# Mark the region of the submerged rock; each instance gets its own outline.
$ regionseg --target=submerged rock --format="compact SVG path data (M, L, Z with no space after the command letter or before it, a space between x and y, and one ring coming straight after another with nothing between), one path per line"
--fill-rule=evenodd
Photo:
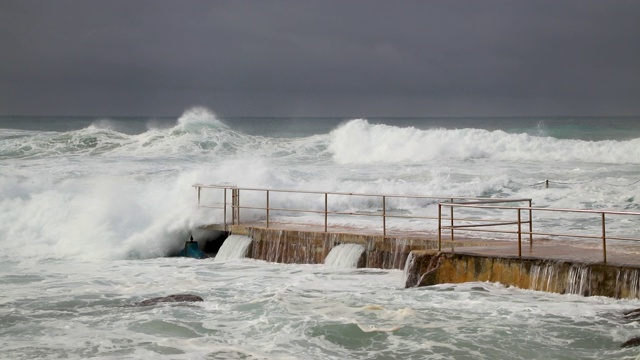
M640 337L634 337L624 342L621 346L623 348L631 347L635 347L640 345Z
M632 309L634 310L627 311L623 313L623 315L626 319L635 320L639 319L640 317L640 309Z
M174 294L168 296L162 297L158 297L145 300L141 302L137 303L137 305L142 306L148 306L155 305L159 303L165 303L188 302L201 302L205 300L199 296L190 294Z

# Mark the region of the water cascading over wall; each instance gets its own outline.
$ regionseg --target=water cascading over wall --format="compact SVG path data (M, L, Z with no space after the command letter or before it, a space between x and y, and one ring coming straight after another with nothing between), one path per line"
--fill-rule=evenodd
M386 263L383 263L383 268L396 269L400 269L404 268L407 259L411 250L410 245L410 239L397 239L393 244Z
M250 229L248 235L253 239L254 243L251 255L252 258L270 262L285 263L308 264L321 264L331 248L333 243L330 236L328 237L321 233L275 230L262 230Z
M407 258L412 250L423 249L432 249L437 247L437 241L428 241L418 238L383 238L382 236L316 232L312 231L279 230L233 225L230 233L241 235L247 235L253 239L250 257L256 259L272 262L285 263L314 264L323 264L326 257L334 246L341 244L361 244L364 249L364 259L361 266L369 268L396 269L403 269Z
M617 298L640 298L640 270L628 267L612 266L604 264L590 264L572 263L552 260L503 258L451 253L439 253L432 251L413 251L405 268L405 287L426 286L445 283L457 283L477 281L499 282L505 285L527 289L567 294L577 294L587 296L605 296Z
M224 242L218 251L214 259L214 262L222 262L230 260L239 259L247 257L251 248L252 243L252 239L246 236L242 235L231 235L226 238Z
M329 267L344 269L353 268L358 268L363 267L364 261L364 247L359 244L340 244L333 247L325 259L324 264Z

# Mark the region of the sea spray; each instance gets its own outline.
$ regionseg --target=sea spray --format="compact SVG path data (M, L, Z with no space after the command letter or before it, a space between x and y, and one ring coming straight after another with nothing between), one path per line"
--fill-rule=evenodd
M143 258L165 256L177 251L190 228L204 221L194 205L195 195L190 187L195 173L189 173L167 181L158 181L151 183L127 177L106 176L90 178L68 179L58 183L43 181L36 185L32 183L17 185L11 176L0 176L6 180L1 182L7 196L0 201L0 239L6 255L18 258L59 258L78 257L90 259L104 259Z

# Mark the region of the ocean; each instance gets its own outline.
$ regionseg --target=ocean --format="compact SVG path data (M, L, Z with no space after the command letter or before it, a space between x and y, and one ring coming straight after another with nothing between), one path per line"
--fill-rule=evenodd
M221 220L197 207L194 183L237 185L241 187L407 195L512 197L532 199L535 207L640 211L640 118L621 117L579 118L220 118L206 108L191 108L178 117L50 117L0 116L0 359L399 359L634 359L640 355L638 348L620 348L620 343L640 334L640 324L622 318L622 311L640 308L640 301L543 293L486 282L404 289L402 270L339 268L322 264L291 265L236 258L220 261L172 257L197 226ZM135 306L140 300L184 292L203 297L204 302ZM560 216L546 221L545 226L561 229L567 221ZM636 222L615 225L632 235L637 231ZM416 214L424 209L406 203L404 211Z

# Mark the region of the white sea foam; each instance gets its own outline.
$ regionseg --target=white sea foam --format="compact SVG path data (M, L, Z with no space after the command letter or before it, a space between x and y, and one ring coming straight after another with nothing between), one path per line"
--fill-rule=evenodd
M171 183L145 183L126 178L102 176L79 180L68 180L55 184L45 181L31 181L25 184L16 184L16 178L4 178L2 191L7 195L0 202L0 237L3 241L4 254L14 257L45 257L61 258L78 255L91 258L116 258L162 256L167 255L179 245L176 241L199 219L193 205L193 194L189 188L191 181L187 175Z
M203 107L197 106L188 109L179 117L177 121L177 125L184 128L186 126L190 124L210 124L218 126L225 126L216 116L210 109Z
M640 164L640 139L621 141L592 141L557 139L549 137L533 136L526 134L510 134L500 130L491 131L480 129L437 129L421 130L411 127L402 128L381 124L373 125L363 119L350 121L333 131L329 147L336 162L344 164L407 163L420 163L437 160L493 159L497 161L521 161L588 162L616 164Z
M485 283L436 286L424 289L400 289L398 283L402 276L400 271L376 271L340 272L317 265L271 264L250 260L221 264L190 259L174 258L137 261L50 262L46 267L23 268L11 277L5 263L1 269L0 280L19 282L6 287L2 300L3 334L0 340L4 355L10 358L31 358L46 350L49 356L112 358L116 356L132 358L166 356L178 359L201 357L233 358L245 354L267 358L295 357L339 359L359 356L365 353L371 356L398 357L408 352L420 357L493 358L530 358L533 352L541 357L593 358L622 357L633 352L619 349L619 343L634 335L635 327L616 318L619 311L637 306L637 302L532 292ZM152 297L187 292L204 297L204 302L186 306L131 307L137 302ZM36 314L38 321L30 320Z
M444 196L480 196L533 198L534 205L567 208L602 208L639 211L640 194L637 139L622 141L565 140L496 130L435 128L423 129L369 123L365 120L350 120L328 134L291 138L274 138L237 132L221 122L213 113L202 107L185 111L173 127L152 129L136 134L125 134L106 127L91 125L84 129L64 132L3 131L0 143L0 160L3 166L0 172L0 238L8 253L16 256L114 258L163 256L179 248L186 234L199 222L213 222L220 213L196 208L193 183L223 183L246 187L343 192ZM289 194L279 197L273 193L272 206L316 210L324 209L324 198ZM388 199L388 207L408 213L434 216L436 200ZM379 202L366 197L343 198L332 196L332 204L346 211L380 208ZM434 225L428 222L397 222L388 223L389 228L432 230ZM332 218L333 223L361 227L366 218ZM40 244L39 248L27 250L11 241L17 238ZM264 193L248 192L242 195L243 201L263 201ZM317 223L323 221L309 214L296 217L296 222ZM244 220L259 219L265 215L259 211L244 211ZM570 219L551 219L546 226L565 226ZM553 181L548 189L539 184L546 179ZM626 225L613 223L611 229Z
M138 132L118 127L120 123L101 122L71 131L0 130L0 283L4 292L0 297L1 349L6 358L239 358L400 358L409 355L422 358L620 358L635 356L634 349L620 349L619 344L637 334L637 325L620 319L621 311L640 307L638 301L539 293L485 283L436 286L403 290L404 276L400 270L358 269L339 270L321 265L272 264L249 259L216 263L210 259L162 258L181 248L192 229L203 223L220 221L222 214L214 209L197 209L193 183L224 183L247 187L394 194L532 197L535 205L575 208L584 207L638 209L639 185L629 185L640 178L636 140L612 141L563 140L550 137L554 129L512 133L497 130L425 128L373 124L363 120L351 120L329 133L290 138L251 135L234 130L206 109L192 109L168 126L149 126ZM194 293L206 301L188 306L162 305L142 308L131 306L142 300L177 293ZM274 195L272 207L324 209L324 196ZM387 199L389 207L407 214L433 215L435 200ZM329 201L340 209L380 211L380 203L363 197L348 199L336 196ZM391 218L386 226L407 229L431 226L426 222L392 223ZM545 226L565 228L571 218L545 219ZM331 223L362 225L366 217L345 219L331 218ZM264 201L264 192L242 193L242 201ZM265 212L242 212L243 219L259 219ZM637 229L635 222L616 224L606 226ZM308 214L294 220L312 223L319 220ZM549 188L533 185L545 179L555 180ZM215 193L204 193L203 201L214 201Z

